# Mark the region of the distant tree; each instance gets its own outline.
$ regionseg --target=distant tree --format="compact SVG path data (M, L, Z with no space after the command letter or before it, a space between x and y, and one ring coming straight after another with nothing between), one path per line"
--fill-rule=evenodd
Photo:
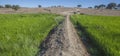
M99 9L99 6L97 5L94 6L95 9Z
M117 7L120 7L120 4L118 4Z
M56 6L59 7L63 7L60 5Z
M6 3L5 8L11 8L13 7L9 4L7 4Z
M51 6L52 8L56 8L58 6Z
M106 5L102 4L98 6L100 7L98 8L102 8L102 9L106 7Z
M0 8L4 8L4 6L0 5Z
M117 6L116 3L109 3L106 8L108 9L112 9L116 7Z
M54 6L51 6L51 8L54 8Z
M12 8L13 9L16 11L21 7L18 5L13 5Z
M91 7L87 7L91 9L93 8Z
M37 6L40 8L43 6L39 5Z
M83 6L81 5L77 5L78 8L79 6L79 8Z

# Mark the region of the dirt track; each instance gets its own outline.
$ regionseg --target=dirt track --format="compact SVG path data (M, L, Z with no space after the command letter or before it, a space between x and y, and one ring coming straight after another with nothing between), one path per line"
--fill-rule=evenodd
M52 30L44 42L42 43L40 53L39 52L38 56L89 56L89 55L86 49L81 40L77 34L77 33L74 27L69 18L69 14L65 13L67 14L67 16L64 22L62 23L56 28Z

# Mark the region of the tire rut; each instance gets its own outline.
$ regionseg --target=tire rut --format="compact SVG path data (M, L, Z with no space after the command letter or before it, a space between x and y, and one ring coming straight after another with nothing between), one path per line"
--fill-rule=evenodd
M81 40L79 38L79 36L78 36L76 31L74 27L70 21L69 16L68 14L67 16L64 22L63 22L58 26L52 30L50 32L46 39L47 40L44 40L42 44L40 46L41 49L37 56L89 56L89 55Z

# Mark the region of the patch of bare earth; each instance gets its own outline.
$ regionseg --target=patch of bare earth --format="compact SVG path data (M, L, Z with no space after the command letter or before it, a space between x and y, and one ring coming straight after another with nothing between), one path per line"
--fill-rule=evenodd
M116 10L102 9L94 9L80 8L76 8L62 7L58 8L60 7L56 8L20 8L19 10L15 11L13 9L7 8L0 8L0 14L5 14L18 13L53 13L60 14L62 12L70 11L74 12L79 11L78 13L82 13L90 15L101 15L114 16L120 16L120 10Z
M112 16L120 16L120 10L116 10L104 9L92 9L82 8L77 10L81 12L79 13L82 13L90 15L99 15Z
M41 49L38 55L39 56L89 56L89 55L86 49L81 40L77 34L77 33L72 23L70 22L69 15L68 15L63 23L60 24L57 28L53 29L47 37L45 41L42 43L40 47L41 47Z

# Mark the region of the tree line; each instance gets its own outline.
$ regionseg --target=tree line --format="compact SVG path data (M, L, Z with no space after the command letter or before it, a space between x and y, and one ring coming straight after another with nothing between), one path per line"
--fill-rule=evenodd
M95 5L94 8L98 9L102 8L109 9L117 9L117 7L120 7L120 4L112 3L107 4L109 5L100 4L102 5Z
M120 9L120 4L112 3L108 3L110 4L104 5L105 4L95 5L94 8L96 9L117 9L119 7ZM77 7L82 7L82 5L77 5ZM87 7L89 8L93 8L94 7Z
M11 8L15 10L16 11L21 7L19 5L15 5L5 4L7 5L2 6L4 5L0 5L0 8Z

